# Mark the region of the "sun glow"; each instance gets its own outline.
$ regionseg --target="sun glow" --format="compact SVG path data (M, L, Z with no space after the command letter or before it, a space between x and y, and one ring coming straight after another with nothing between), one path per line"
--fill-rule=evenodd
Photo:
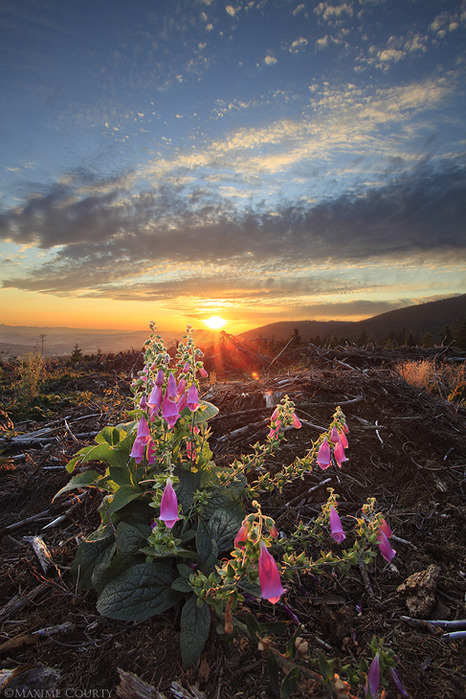
M203 321L209 328L216 330L221 328L225 325L226 321L222 318L218 316L211 316L211 317Z

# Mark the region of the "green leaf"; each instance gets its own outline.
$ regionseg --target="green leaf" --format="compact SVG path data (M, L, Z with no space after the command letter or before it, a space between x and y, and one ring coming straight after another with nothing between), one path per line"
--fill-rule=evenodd
M191 593L193 588L191 586L186 579L182 577L177 577L172 584L172 589L185 593Z
M202 520L199 520L198 529L196 537L196 548L198 556L198 564L199 568L202 572L207 573L213 568L217 560L218 554L218 548L216 542L214 541L208 528Z
M198 597L193 593L186 601L182 609L180 625L181 625L180 642L181 657L185 668L190 668L198 658L203 649L209 635L211 618L209 606L203 602L201 607L197 603Z
M241 525L243 514L242 506L234 505L230 505L230 507L216 510L209 521L207 527L212 539L216 542L219 553L232 550L235 537Z
M112 465L109 468L109 478L115 483L120 486L125 485L136 485L133 479L130 470L125 466L123 467Z
M236 511L236 515L240 520L240 525L244 514L244 509L242 504L238 498L229 496L228 490L225 488L219 488L212 496L204 506L202 512L203 517L210 519L218 510L223 509L231 510L232 513Z
M124 430L117 428L119 427L105 426L101 432L96 435L95 440L98 443L106 443L112 446L119 444L125 437L126 439L127 434Z
M110 561L116 548L115 541L112 529L108 525L104 525L94 532L84 541L79 545L76 557L71 567L71 571L75 580L78 580L78 584L81 589L87 590L93 588L92 577L95 567L101 564L107 565Z
M288 699L292 693L296 691L298 685L298 681L300 674L300 667L296 667L288 672L281 685L280 695L280 699Z
M91 460L96 460L101 461L109 465L113 465L122 467L126 466L129 459L129 454L131 449L129 438L128 441L122 442L115 448L106 442L99 443L83 449L71 460L67 466L67 471L73 463L71 470L73 469L76 463L80 462L84 463Z
M251 638L254 642L258 641L262 636L261 628L258 621L252 614L248 614L245 618L245 623L249 634Z
M219 409L216 406L209 402L201 400L199 407L194 414L194 424L206 421L212 418L219 413Z
M270 650L267 655L267 670L270 683L273 692L275 696L280 697L279 677L278 666L277 661L274 654Z
M193 505L193 498L195 491L199 488L200 474L185 470L178 466L174 470L174 475L178 477L180 482L176 487L176 492L178 501L181 506L183 512L187 513Z
M180 563L178 564L177 565L177 569L179 573L183 578L188 579L193 573L193 571L191 567L185 564L181 563Z
M155 562L135 564L122 573L105 586L97 602L97 609L102 615L110 618L128 621L135 621L144 620L161 613L174 605L180 598L180 593L171 589L175 576L171 563L159 560Z
M116 553L110 561L103 561L95 566L92 576L92 581L93 587L100 592L109 582L132 564L139 553L139 549L146 539L142 533L135 527L125 522L119 522L116 532Z
M143 494L140 488L129 485L122 485L117 491L108 501L108 510L111 515L120 510L134 500L143 496Z
M57 492L52 501L52 502L58 497L72 490L87 487L98 487L97 482L101 477L101 474L94 470L89 470L73 476L67 484Z

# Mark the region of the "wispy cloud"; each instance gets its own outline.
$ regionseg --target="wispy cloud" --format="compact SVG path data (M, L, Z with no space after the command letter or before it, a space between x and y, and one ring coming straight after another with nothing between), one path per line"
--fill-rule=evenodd
M465 253L463 222L466 218L466 169L457 167L441 171L421 169L381 187L365 191L349 192L335 199L313 205L303 202L281 205L274 212L249 211L241 213L219 197L215 202L209 194L200 192L194 206L179 187L166 187L157 193L132 195L116 190L110 194L77 198L71 185L58 187L44 195L32 197L24 206L8 211L0 220L1 238L20 244L34 244L39 248L57 248L57 256L24 275L6 280L3 286L60 294L80 293L120 297L157 298L182 292L208 295L215 287L231 294L239 273L234 271L239 262L242 269L238 286L246 296L251 273L269 281L269 289L264 288L265 280L259 283L264 299L325 288L326 294L351 284L331 275L327 281L315 271L328 263L352 265L374 260L402 263L414 256L433 254L458 263ZM243 283L246 269L248 282Z

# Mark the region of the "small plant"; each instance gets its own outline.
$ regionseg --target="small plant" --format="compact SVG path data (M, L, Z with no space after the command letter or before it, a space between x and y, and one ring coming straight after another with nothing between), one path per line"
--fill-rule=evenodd
M439 393L443 398L456 403L461 402L464 398L465 372L464 362L458 365L453 365L446 363L438 363L433 360L427 360L415 361L411 360L409 361L401 362L396 366L396 371L408 384L425 389L430 392Z
M45 377L45 363L41 353L31 353L25 355L21 362L19 369L20 376L16 388L16 396L19 402L28 405L38 396L41 383Z
M96 443L80 450L66 466L71 474L80 463L100 461L106 466L104 472L92 469L75 474L55 497L77 488L96 488L102 495L99 527L80 543L72 569L78 588L97 590L97 610L106 617L127 621L144 620L180 604L180 647L184 665L190 668L202 651L210 631L212 614L221 621L227 634L247 628L234 613L240 610L247 594L277 604L297 572L315 574L328 567L346 571L353 565L369 565L378 550L388 562L396 555L390 544L391 531L382 514L376 511L374 498L363 505L349 540L338 554L324 549L331 543L340 547L347 538L338 511L338 496L332 488L319 516L305 526L301 521L289 536L279 536L274 520L261 510L260 494L281 490L292 479L301 478L317 464L323 471L331 466L340 468L346 460L348 426L344 414L338 406L328 430L312 443L306 455L272 475L266 465L279 448L288 427L301 428L293 402L286 396L271 414L269 432L264 442L254 444L250 453L242 456L229 466L216 466L209 444L209 420L219 412L215 406L199 398L199 377L206 377L201 350L194 347L190 325L172 360L152 322L150 338L145 344L144 365L131 385L135 408L128 413L129 421L104 428L95 439ZM249 620L249 631L257 632L258 622ZM321 670L319 682L327 683ZM297 664L293 677L300 672Z

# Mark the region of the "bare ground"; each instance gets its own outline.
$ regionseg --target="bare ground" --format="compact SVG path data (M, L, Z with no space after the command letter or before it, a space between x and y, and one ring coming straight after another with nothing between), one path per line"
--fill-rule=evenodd
M80 539L98 525L98 494L69 495L51 504L52 497L69 480L64 465L77 450L93 440L75 435L94 433L113 420L122 403L110 401L122 374L105 379L97 372L69 384L70 391L109 391L106 411L94 411L90 404L68 408L52 423L27 421L14 427L26 434L41 428L57 429L27 446L4 442L0 470L0 667L20 673L52 668L44 685L24 674L7 687L49 688L57 696L101 696L204 697L208 699L247 699L274 696L267 669L267 646L274 648L282 673L286 662L279 660L296 628L309 647L299 660L307 668L318 651L356 666L361 656L369 657L368 644L373 636L382 637L398 658L398 669L408 693L413 698L459 699L466 696L465 640L449 641L429 625L412 625L402 618L411 615L404 595L396 590L410 575L438 566L438 577L426 619L465 619L466 565L466 437L463 412L439 396L408 385L394 373L391 360L336 357L309 360L304 368L288 370L261 380L232 380L205 387L207 398L221 410L212 423L211 447L217 463L228 463L266 434L265 420L272 411L266 404L286 393L294 400L303 428L287 433L287 441L270 467L276 469L303 454L320 432L312 425L327 427L337 404L344 410L350 429L349 461L339 470L318 468L262 501L263 510L276 519L279 530L286 533L319 512L330 485L340 495L339 510L347 526L368 497L376 497L378 510L384 512L396 537L397 556L390 565L378 556L365 579L356 568L347 575L302 575L288 587L282 602L274 606L263 600L249 600L239 619L251 612L261 621L287 621L287 631L265 640L260 649L247 636L226 637L213 623L209 641L196 667L183 671L178 648L179 609L137 624L112 621L96 614L94 592L76 592L69 570ZM54 561L45 575L27 537L41 536ZM154 689L136 692L122 688L121 671L135 675ZM313 680L302 678L296 697L328 696ZM55 634L32 635L36 630L70 624ZM43 518L27 523L22 520L44 512ZM400 696L392 684L384 696ZM362 687L352 689L356 696L363 696ZM44 529L64 512L63 519Z

